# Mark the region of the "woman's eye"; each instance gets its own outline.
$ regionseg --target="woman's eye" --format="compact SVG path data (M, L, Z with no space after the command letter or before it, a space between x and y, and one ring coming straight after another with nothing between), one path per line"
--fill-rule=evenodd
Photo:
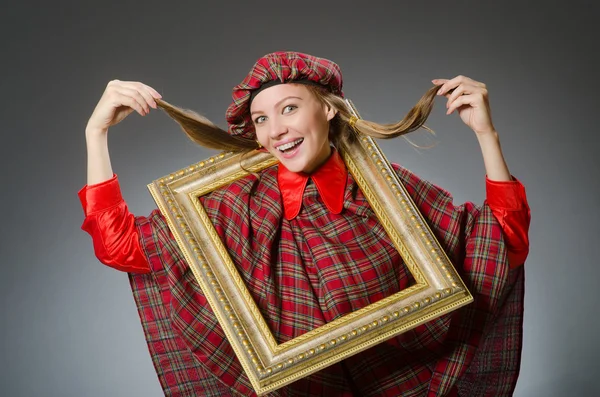
M283 113L287 113L292 111L298 107L294 105L288 105L284 107L284 109Z
M260 116L255 119L255 123L258 124L262 123L267 118L264 116Z

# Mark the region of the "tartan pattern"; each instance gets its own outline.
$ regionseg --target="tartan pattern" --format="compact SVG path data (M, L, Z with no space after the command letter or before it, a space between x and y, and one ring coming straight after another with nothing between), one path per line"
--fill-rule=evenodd
M210 374L210 370L196 359L185 341L174 331L172 307L173 294L169 288L169 276L167 270L171 268L170 263L180 263L182 259L175 241L159 211L154 211L149 218L137 217L138 225L150 224L161 225L156 228L141 227L139 230L147 233L140 236L146 243L143 250L150 263L154 264L152 273L146 274L127 273L138 310L151 357L165 396L181 397L186 396L203 396L212 397L241 395L232 390Z
M523 301L523 269L509 270L501 229L488 207L479 208L470 203L455 207L448 193L396 165L398 174L453 262L475 298L472 304L420 326L276 391L270 396L393 396L457 396L494 396L511 395L518 375L521 345ZM408 286L413 281L359 189L353 198L354 182L349 174L343 213L339 215L329 213L320 199L313 184L307 185L301 213L290 222L284 219L276 178L276 166L264 171L259 182L252 175L201 199L277 340L283 342ZM143 248L152 269L151 275L130 275L150 351L166 395L254 395L249 382L177 246L160 212L156 209L148 218L136 217ZM250 196L251 187L257 183L255 194Z
M517 376L510 380L502 376L505 364L511 365L510 370L518 373L520 368L521 354L521 334L523 317L522 316L524 293L524 270L520 267L510 271L510 283L514 291L507 293L506 298L493 322L490 322L484 332L484 337L469 369L458 384L460 395L469 396L486 396L505 395L510 396L516 386ZM503 329L509 331L503 333Z
M297 217L289 221L284 218L280 194L277 186L276 167L263 174L254 198L250 194L250 190L256 181L255 177L235 182L227 189L222 189L203 199L203 204L238 269L278 342L282 343L344 315L366 306L407 287L413 279L361 193L353 202L350 189L346 190L344 214L333 214L323 205L315 185L309 181L304 193L303 206Z
M249 139L255 139L255 133L249 110L249 105L252 92L260 87L265 83L276 80L287 82L303 79L313 81L326 87L333 93L343 97L342 86L342 75L339 66L330 60L296 52L285 52L281 51L268 54L259 59L242 82L233 88L232 97L233 101L226 111L226 119L228 123L228 130L231 135L243 137Z

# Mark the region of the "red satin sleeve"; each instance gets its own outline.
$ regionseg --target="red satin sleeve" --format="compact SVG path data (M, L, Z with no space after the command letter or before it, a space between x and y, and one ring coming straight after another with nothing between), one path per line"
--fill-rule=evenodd
M96 257L104 264L124 272L141 273L150 273L150 267L141 249L137 230L135 226L135 216L130 213L126 204L122 197L117 175L113 175L111 179L97 184L84 186L78 193L85 215L81 228L91 236Z
M524 186L515 178L511 181L495 181L489 180L486 175L486 200L492 212L502 227L508 251L508 258L511 268L518 267L524 263L529 253L529 241L528 234L530 222L530 209L528 204Z

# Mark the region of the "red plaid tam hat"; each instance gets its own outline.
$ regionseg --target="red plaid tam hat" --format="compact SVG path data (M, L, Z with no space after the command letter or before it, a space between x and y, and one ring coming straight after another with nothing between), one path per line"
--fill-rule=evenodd
M234 87L232 95L233 101L227 110L226 117L228 124L228 130L231 135L238 136L249 139L255 139L255 131L250 115L250 104L255 95L262 90L276 84L294 82L308 84L314 84L323 86L336 95L343 97L342 86L342 75L339 66L330 60L296 52L274 52L264 56L257 61L244 80L238 85Z

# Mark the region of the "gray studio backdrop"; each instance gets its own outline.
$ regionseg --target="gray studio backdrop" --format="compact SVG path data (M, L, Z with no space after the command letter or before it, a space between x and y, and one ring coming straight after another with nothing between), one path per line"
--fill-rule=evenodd
M329 58L342 65L346 95L353 100L364 118L385 122L399 120L430 86L430 80L463 74L488 84L493 115L511 172L525 183L532 211L531 252L526 265L526 307L523 358L516 396L600 396L598 363L600 326L596 294L600 272L595 234L598 223L598 64L595 60L598 7L589 2L484 5L479 2L362 2L352 6L347 2L221 2L150 2L24 2L3 5L1 29L2 206L0 296L0 396L158 396L162 394L146 346L126 275L103 266L94 257L90 237L79 229L84 216L75 193L86 183L84 126L109 79L140 80L156 88L167 101L199 111L222 126L232 87L242 79L258 57L276 50L297 50ZM154 179L214 154L193 145L164 113L154 111L144 119L135 114L109 132L113 166L121 181L124 195L133 213L146 216L155 205L145 185ZM402 139L381 143L390 160L397 162L452 192L456 202L484 200L484 167L474 134L455 116L445 117L444 101L439 100L428 123L437 133L435 147L419 151ZM417 145L432 143L424 133L412 136Z

